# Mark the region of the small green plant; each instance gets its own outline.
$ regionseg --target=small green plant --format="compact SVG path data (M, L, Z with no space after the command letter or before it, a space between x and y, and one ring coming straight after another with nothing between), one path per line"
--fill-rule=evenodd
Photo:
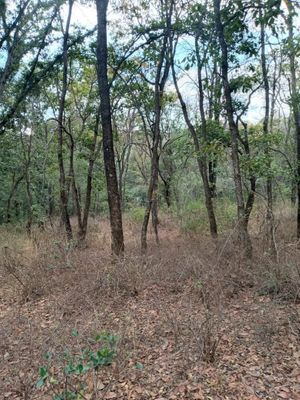
M144 369L144 365L142 363L138 362L136 362L135 367L137 370L143 370Z
M53 400L77 400L85 398L86 391L88 386L86 382L88 372L91 371L97 372L102 367L111 365L116 355L116 346L118 341L118 337L112 334L105 332L100 332L93 338L88 338L89 346L82 349L79 354L74 354L67 349L63 353L59 358L61 357L63 366L57 365L51 352L46 352L45 357L47 364L39 368L39 378L36 384L36 388L40 389L46 386L49 391L53 393ZM76 338L79 334L77 330L73 330L71 335Z

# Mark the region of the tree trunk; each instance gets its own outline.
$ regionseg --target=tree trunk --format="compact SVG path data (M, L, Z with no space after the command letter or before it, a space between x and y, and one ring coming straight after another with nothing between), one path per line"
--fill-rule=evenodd
M159 174L162 181L164 185L164 190L163 192L165 201L168 208L170 208L172 203L171 202L171 182L172 180L170 176L166 178L164 178L160 170L159 173Z
M33 214L32 210L33 202L32 194L31 190L30 171L29 172L31 162L32 144L32 135L31 135L25 139L28 139L28 144L26 143L22 132L20 133L21 141L23 149L24 159L24 166L25 170L24 174L26 186L26 191L28 208L27 215L26 229L27 233L30 237L31 233L31 231L33 220Z
M206 145L208 141L207 136L207 125L204 107L204 93L202 81L202 66L205 60L206 55L204 55L204 59L201 61L200 54L199 44L198 42L199 38L197 35L195 39L195 44L197 63L198 86L199 90L199 107L201 119L201 131L202 139ZM214 197L212 188L215 188L215 182L213 182L213 187L211 186L211 182L210 178L214 179L213 171L208 167L213 166L207 163L205 154L202 155L203 161L203 165L205 169L204 173L207 177L208 174L208 181L206 184L206 177L205 180L205 186L204 188L206 195L205 195L207 207L209 207L209 215L211 215L212 223L211 232L213 228L213 237L217 236L217 229L216 222L214 216L213 202L212 199ZM208 173L206 172L208 168ZM208 188L205 187L208 185ZM199 144L197 147L199 148Z
M153 139L151 163L151 174L148 192L147 202L141 233L141 247L142 253L145 253L147 248L147 232L150 214L154 206L154 208L152 221L157 243L159 243L158 230L158 205L157 201L158 189L159 163L159 146L161 139L160 125L161 119L162 99L167 79L169 74L170 64L167 54L168 48L168 43L171 31L171 17L173 9L173 2L171 2L167 10L168 3L167 2L164 5L165 7L166 25L162 44L159 56L155 79L155 91L154 95L155 105L155 119L153 133Z
M7 200L6 213L6 223L10 223L11 221L11 204L14 194L16 191L18 186L23 179L25 175L21 175L18 179L15 179L15 173L13 176L13 180L10 192Z
M107 12L108 0L96 0L98 29L97 44L97 72L101 103L100 106L100 111L103 135L103 147L105 171L106 176L108 200L110 216L111 233L112 243L112 253L118 256L124 253L124 243L122 221L121 205L116 171L114 150L112 129L110 97L107 70L108 53L107 50Z
M148 189L147 202L142 226L141 235L141 249L144 254L147 248L147 234L148 226L150 215L153 205L157 201L158 181L159 159L158 150L158 146L160 138L160 128L158 124L160 124L160 99L159 102L159 109L156 110L155 135L152 152L151 163L151 175ZM159 242L158 236L157 223L157 210L156 212L156 216L153 221L154 222L153 227L155 232L156 238L156 242Z
M70 147L69 152L70 150L69 163L69 177L72 188L73 198L77 218L78 228L78 238L81 239L82 235L83 228L82 221L82 216L80 199L79 190L76 183L75 171L74 162L74 157L75 145L73 137L71 132L69 132L70 143Z
M52 218L54 211L54 201L52 185L49 183L48 182L47 195L47 199L48 207L47 212L48 210L48 215L49 221L52 227Z
M288 28L288 47L289 45L288 53L290 64L291 86L291 104L295 127L296 147L297 168L296 169L296 190L298 203L297 206L297 238L300 239L300 113L299 96L297 88L296 61L296 51L294 41L294 33L293 22L294 6L290 0L285 0L288 10L288 15L286 19L286 23Z
M224 33L224 27L221 20L221 13L220 6L221 0L214 0L215 24L221 51L221 70L225 101L225 108L231 135L231 154L233 169L238 219L238 232L240 241L247 257L252 257L252 246L250 237L248 232L242 185L238 147L238 142L239 132L238 127L234 119L234 111L228 75L229 66L228 63L228 49Z
M269 145L268 140L266 140L265 150L265 154L267 161L267 180L266 184L267 200L267 212L266 216L267 224L267 232L270 252L273 258L276 256L276 247L274 237L274 225L273 202L273 192L271 172L271 162L269 150ZM265 94L265 113L263 123L263 131L266 138L267 139L269 132L270 108L270 88L267 67L265 48L265 26L263 20L262 10L261 6L259 10L259 14L261 21L261 30L260 34L261 44L261 63L263 79L263 83Z
M92 187L93 175L93 171L95 162L100 150L100 144L97 148L97 139L99 132L99 112L96 118L96 122L94 132L94 137L89 159L88 171L86 187L86 193L84 206L82 222L81 226L81 230L78 235L80 240L84 241L86 236L87 230L88 220L91 202Z
M186 105L180 92L177 81L173 56L172 58L171 67L172 71L173 79L176 90L181 106L183 114L185 121L193 139L195 149L197 153L197 162L199 171L202 178L204 190L206 208L207 210L211 236L216 239L218 235L217 230L217 225L215 217L214 208L212 199L207 170L207 166L200 154L201 149L197 134L195 128L191 122L187 110ZM173 52L172 48L170 52Z
M216 169L216 161L214 160L210 160L208 164L209 184L211 193L211 197L214 198L216 197L216 184L217 180Z
M73 0L69 0L69 8L65 31L63 41L63 75L62 90L61 94L58 118L58 148L57 152L60 176L59 177L60 197L60 201L61 221L65 229L67 238L69 240L71 240L73 236L72 233L72 229L69 216L68 207L68 198L66 181L64 165L63 154L63 130L65 101L68 85L68 45L69 31L73 4Z

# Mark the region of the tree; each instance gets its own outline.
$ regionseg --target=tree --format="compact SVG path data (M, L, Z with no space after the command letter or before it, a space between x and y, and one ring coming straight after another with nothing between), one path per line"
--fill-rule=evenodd
M297 85L297 81L296 58L297 50L295 42L294 31L294 22L295 8L293 4L290 0L285 0L286 5L288 10L288 14L285 20L288 30L288 55L290 63L290 76L291 80L290 85L291 96L290 103L294 121L296 142L296 155L297 162L296 171L297 193L297 198L298 202L297 209L297 238L300 239L300 114L299 95L299 91Z
M59 107L58 122L58 146L57 153L60 175L59 174L60 192L60 199L61 219L65 229L68 240L72 239L72 229L69 216L68 207L68 193L67 189L65 171L63 155L63 147L64 125L64 117L65 101L68 88L68 42L70 25L72 13L72 9L74 2L73 0L69 0L69 7L67 20L65 30L63 36L63 76L62 89Z
M195 127L192 123L190 118L188 114L187 108L184 100L179 88L176 75L174 59L174 54L176 49L173 45L173 41L171 41L171 66L173 79L177 94L181 105L184 118L187 126L192 136L197 157L197 162L200 174L202 178L204 189L206 207L208 215L211 236L216 239L217 235L217 225L214 210L212 198L212 193L209 182L207 162L203 153L201 147ZM203 98L200 101L200 105L202 120L202 134L204 134L204 141L206 134L206 122L204 114L203 103ZM202 83L201 73L199 77L199 69L198 74L199 82ZM203 95L202 86L200 86L200 91Z
M141 246L142 252L145 252L147 248L147 231L151 210L152 212L152 219L157 243L159 243L158 232L158 217L157 212L158 202L157 198L158 194L159 162L159 146L161 139L161 131L160 131L162 104L163 96L170 69L170 61L168 55L169 51L168 49L171 32L171 23L173 8L173 0L168 1L168 0L160 4L162 8L161 13L164 17L163 25L163 38L161 39L160 48L157 61L157 67L155 72L154 91L154 114L155 116L153 130L153 137L151 151L151 167L149 187L148 188L147 201L141 233Z
M271 172L271 163L269 146L268 139L270 128L270 89L269 76L267 67L266 50L266 35L265 31L267 20L263 7L263 5L260 1L259 6L260 34L261 50L261 66L262 72L263 84L265 95L265 113L263 121L263 131L266 138L265 154L267 161L267 177L266 181L267 203L267 216L266 214L267 223L268 235L270 251L274 257L276 253L276 249L274 235L274 226L273 203L273 188Z
M96 0L98 28L97 45L97 72L100 97L100 110L103 138L103 149L109 208L111 229L112 245L112 252L116 255L121 255L124 251L124 243L122 221L121 204L116 171L113 139L111 115L110 94L107 72L107 63L108 59L107 48L107 12L108 0Z
M221 51L221 71L224 94L226 115L228 120L231 137L231 156L233 169L237 207L238 221L238 228L239 238L242 245L247 256L251 258L252 250L252 246L250 237L248 231L247 222L246 207L244 201L243 189L239 156L239 129L234 117L234 110L231 92L232 92L229 81L228 44L227 46L224 30L224 23L222 22L221 5L221 0L214 0L215 25Z
M49 69L49 64L41 70L41 63L42 55L48 45L48 37L54 28L53 25L59 9L59 6L51 1L45 1L42 8L40 1L34 1L27 0L23 1L17 1L15 5L8 4L3 0L0 9L0 22L3 34L0 37L0 51L3 57L4 65L0 67L0 101L5 105L0 111L0 134L9 123L18 110L20 105L26 97L37 85ZM35 27L33 36L29 34L33 29L28 29L31 23ZM24 63L26 56L30 62ZM43 25L38 25L42 22Z

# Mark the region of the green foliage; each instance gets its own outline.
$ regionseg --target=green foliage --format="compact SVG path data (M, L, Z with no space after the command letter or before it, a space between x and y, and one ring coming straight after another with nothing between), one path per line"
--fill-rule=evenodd
M199 200L195 200L187 203L182 209L180 214L181 224L181 228L183 231L190 232L199 233L204 231L208 232L208 222L207 211L203 202ZM223 198L219 199L215 199L215 203L216 217L220 233L221 232L232 227L236 218L236 206L234 202L229 199Z
M128 212L128 216L130 220L138 224L141 224L143 220L145 211L146 210L142 207L134 207Z
M104 331L89 339L90 346L81 349L79 354L70 352L67 348L60 356L64 366L61 368L51 352L47 352L44 358L47 360L48 364L39 368L39 378L36 384L37 389L41 389L46 385L54 393L53 400L80 399L84 398L84 395L87 385L85 381L87 377L87 373L92 370L97 371L102 367L111 365L116 355L116 348L119 338L112 334ZM76 330L72 330L72 337L76 339L80 333ZM64 387L63 391L61 390L62 382ZM63 377L61 374L63 371Z
M255 75L251 76L247 75L239 75L239 76L232 79L231 78L230 85L231 91L234 93L241 91L242 93L246 93L250 91L253 87L253 86L259 82L259 77Z
M230 134L228 130L224 128L221 124L213 120L208 120L206 124L207 138L207 142L203 142L201 149L201 153L203 153L207 155L209 159L214 160L216 159L221 160L225 154L224 152L226 148L230 146ZM198 130L201 132L201 125Z
M40 367L39 372L39 379L36 385L37 388L39 388L43 387L47 380L49 375L48 374L48 368L46 367Z
M248 178L251 174L253 174L258 177L274 177L278 172L278 166L273 162L274 154L269 149L275 148L281 144L283 139L281 134L277 132L270 133L267 135L263 134L262 126L258 124L250 127L248 135L249 139L249 144L253 150L250 157L246 154L241 155L240 159L241 163L241 167Z
M25 223L31 216L33 224L45 226L48 221L55 225L60 212L57 121L62 85L62 62L51 63L57 55L60 60L57 44L62 42L60 10L53 20L36 64L34 60L56 6L63 7L64 1L4 2L2 27L11 25L14 21L21 30L14 36L15 29L9 31L1 49L4 62L0 65L1 91L0 127L4 117L21 94L25 94L0 136L0 223ZM288 89L278 93L291 79L289 54L295 54L296 86L299 87L299 69L300 39L295 26L293 37L289 38L287 30L288 11L280 7L279 0L230 0L221 2L221 17L228 53L230 86L235 119L239 121L239 147L242 178L244 182L254 174L258 179L258 185L262 185L266 177L274 178L274 197L279 192L286 197L296 181L296 156L294 136L295 128L286 112L287 105L292 109L299 104L299 90L291 95ZM172 80L171 69L161 99L159 204L162 211L164 194L170 195L171 203L180 209L183 229L198 231L207 227L207 217L204 205L193 205L194 201L204 194L197 163L199 157L214 164L217 174L217 192L226 191L226 196L234 198L230 157L231 143L224 99L219 38L217 33L213 1L205 2L185 2L180 13L175 1L171 25L175 55L175 70L191 122L196 127L201 149L198 153L187 128ZM117 172L122 181L122 206L129 219L137 224L142 224L149 180L156 112L154 84L163 37L168 32L165 3L143 1L111 4L117 14L122 13L121 22L113 23L110 28L108 55L108 71ZM76 208L72 196L72 179L69 175L70 149L70 136L74 141L74 162L76 182L82 210L84 211L89 161L95 159L93 174L90 214L106 216L108 212L106 183L102 159L101 138L101 122L98 118L99 100L96 65L96 34L72 44L68 51L68 87L64 112L63 158L69 196L68 205L70 216L75 216ZM265 28L267 62L271 102L275 99L272 134L264 135L261 124L251 125L246 134L240 122L246 120L245 114L254 104L248 105L249 96L262 84L261 57L261 38L259 32L261 26ZM71 241L67 247L63 242L54 244L52 267L69 266L68 255L77 243ZM198 101L199 89L197 72L201 72L207 138L203 137ZM216 198L218 221L222 227L229 225L233 215L226 215L218 208L224 198ZM5 67L8 45L14 43L12 65ZM83 33L72 23L71 43ZM295 21L299 10L291 1L291 17ZM31 158L27 169L28 153L29 136L32 140ZM263 118L263 106L254 119ZM25 11L18 16L21 5L26 3ZM30 182L26 186L26 171ZM168 64L166 56L162 69ZM29 71L35 66L32 76Z

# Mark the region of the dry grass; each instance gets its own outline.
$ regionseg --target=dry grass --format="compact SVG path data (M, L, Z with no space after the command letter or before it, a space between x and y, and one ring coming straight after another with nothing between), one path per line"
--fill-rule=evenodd
M42 356L50 349L55 356L56 368L60 371L63 366L62 353L67 347L77 354L88 342L88 338L103 330L115 333L119 337L117 358L112 367L100 374L102 399L110 393L116 393L117 398L173 399L204 398L222 399L249 398L277 399L284 381L283 375L292 373L299 342L300 325L298 301L300 292L299 250L282 228L289 225L290 214L286 214L277 230L278 262L272 261L259 237L254 239L255 254L251 262L243 259L229 236L220 239L217 244L212 243L209 237L182 233L168 217L160 222L161 246L157 247L150 233L148 256L141 256L139 249L139 225L131 221L125 220L126 253L123 259L112 260L109 249L109 229L107 221L92 220L86 247L80 248L66 243L58 228L34 231L31 240L23 233L13 229L1 231L0 291L1 345L5 366L1 374L2 391L8 395L4 398L19 399L51 398L36 391L37 368L44 363ZM253 384L255 362L267 375L269 365L280 365L273 373L277 386L257 390L260 395L250 390L241 377L247 375ZM289 357L281 367L281 350L288 338ZM250 367L247 371L240 365L246 356ZM288 388L291 393L298 390L290 377L291 384ZM72 338L71 332L75 329L79 331L79 337ZM259 231L254 221L251 232ZM141 371L135 365L144 365Z

